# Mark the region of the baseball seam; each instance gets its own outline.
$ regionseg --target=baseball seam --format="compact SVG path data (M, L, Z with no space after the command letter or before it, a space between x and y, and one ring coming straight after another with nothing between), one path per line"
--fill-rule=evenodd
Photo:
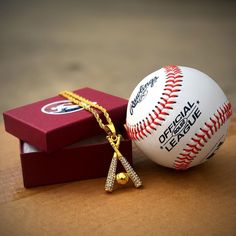
M200 130L191 138L192 142L187 144L186 145L185 147L179 155L174 162L174 168L179 170L183 170L189 168L191 163L197 156L197 154L201 151L204 146L212 137L225 123L228 120L232 114L232 108L231 103L227 102L217 109L217 111L210 118Z
M150 113L141 121L133 125L127 124L129 123L126 124L127 130L129 137L133 140L138 140L143 139L143 138L148 136L154 130L156 130L156 127L161 125L165 120L165 117L169 115L168 111L173 109L173 104L177 103L176 102L176 98L178 97L178 93L182 90L180 88L182 85L182 77L183 77L181 69L177 66L173 65L168 66L164 67L166 75L165 87L161 97L160 99Z

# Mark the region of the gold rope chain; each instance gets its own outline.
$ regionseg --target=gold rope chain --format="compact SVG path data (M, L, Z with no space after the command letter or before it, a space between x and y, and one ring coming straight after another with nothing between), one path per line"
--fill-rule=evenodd
M107 133L109 133L110 132L107 127L108 125L108 127L113 125L112 121L109 115L109 114L105 108L91 101L72 92L68 91L63 91L59 94L62 96L66 98L75 104L76 104L93 114L97 121L100 127ZM95 109L100 110L103 114L106 119L108 124L106 125L104 124L103 123L98 113Z
M118 175L120 176L121 172L116 176L117 159L119 159L127 173L127 177L129 177L133 182L136 188L142 186L142 183L136 172L134 171L132 167L123 155L119 152L119 147L121 135L116 133L115 127L106 109L100 105L91 101L72 92L68 91L63 91L58 94L69 100L73 103L83 108L93 114L97 121L100 127L107 133L107 137L106 137L114 151L113 157L110 166L105 186L105 191L109 192L113 191L114 182ZM97 110L101 111L106 119L107 123L108 124L104 124ZM119 182L123 182L116 180Z

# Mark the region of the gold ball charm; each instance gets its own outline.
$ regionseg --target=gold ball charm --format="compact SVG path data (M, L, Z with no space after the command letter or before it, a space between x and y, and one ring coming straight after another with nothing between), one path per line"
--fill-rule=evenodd
M127 173L123 172L120 173L119 172L116 176L116 179L119 184L123 185L127 183L128 183L129 179L129 177Z

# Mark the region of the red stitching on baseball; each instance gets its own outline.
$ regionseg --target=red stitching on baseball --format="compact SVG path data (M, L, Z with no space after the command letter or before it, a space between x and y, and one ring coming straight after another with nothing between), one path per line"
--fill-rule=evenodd
M201 143L201 139L192 138L192 140L198 144L199 146L204 147L204 144Z
M194 142L190 144L187 144L186 146L174 162L174 168L177 169L181 170L189 168L189 167L191 163L195 158L197 154L201 151L202 147L204 147L203 142L207 143L210 138L214 135L221 126L225 124L225 123L229 118L232 114L232 108L231 103L227 102L220 107L212 117L210 117L209 121L204 124L206 125L202 128L200 128L200 131L194 135L195 136L190 139Z
M183 78L182 72L180 68L174 65L171 65L169 66L164 67L166 74L166 78L164 91L160 100L149 115L145 118L142 123L137 123L133 125L126 124L129 137L133 140L138 140L142 139L152 132L152 130L156 130L156 126L161 126L162 122L165 121L165 117L169 115L168 110L169 110L173 109L172 105L176 103L175 98L179 97L178 96L178 92L182 91L178 88L182 86L182 76Z

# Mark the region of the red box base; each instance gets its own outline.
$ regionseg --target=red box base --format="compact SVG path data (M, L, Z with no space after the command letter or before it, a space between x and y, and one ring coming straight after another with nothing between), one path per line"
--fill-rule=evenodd
M47 153L42 151L24 152L24 141L20 142L20 152L22 168L24 186L28 188L37 186L54 184L82 180L107 176L110 164L114 151L108 142L105 138L105 135L94 137L66 147L60 150L51 153ZM130 139L124 135L125 138L121 141L120 150L132 166L132 144ZM118 172L124 169L118 161Z

